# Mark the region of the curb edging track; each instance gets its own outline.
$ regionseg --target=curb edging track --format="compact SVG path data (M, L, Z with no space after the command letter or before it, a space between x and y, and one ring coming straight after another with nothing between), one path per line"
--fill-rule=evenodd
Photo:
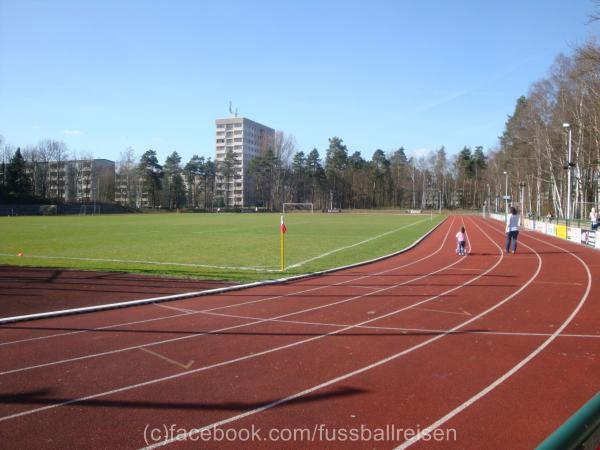
M114 303L85 307L31 314L0 318L0 325L18 322L43 319L76 314L81 314L151 304L224 293L242 290L261 286L276 285L307 278L320 276L377 262L388 259L413 249L443 224L445 223L448 218L447 216L438 224L410 245L398 251L382 256L373 259L321 271L307 273L278 279L261 281L223 288L218 288L172 295Z

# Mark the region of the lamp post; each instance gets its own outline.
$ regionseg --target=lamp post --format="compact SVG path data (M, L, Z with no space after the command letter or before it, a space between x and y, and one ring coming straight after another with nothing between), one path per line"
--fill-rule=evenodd
M569 123L563 123L563 128L568 129L568 147L567 164L566 168L568 172L567 175L567 208L566 217L567 223L570 219L571 203L571 164L572 166L571 159L571 127Z
M520 193L521 213L521 220L523 220L524 216L524 189L526 185L524 181L523 183L522 180L519 184L520 189Z
M505 197L504 195L505 203L505 220L507 219L508 213L508 172L506 171L504 171L505 179Z

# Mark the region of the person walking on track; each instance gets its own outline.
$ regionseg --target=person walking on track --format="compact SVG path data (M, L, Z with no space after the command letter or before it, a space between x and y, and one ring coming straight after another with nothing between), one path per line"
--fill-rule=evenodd
M515 207L511 207L511 213L507 220L506 227L506 251L508 254L510 249L512 241L512 254L516 253L517 245L517 241L519 230L519 216L517 211Z
M456 235L457 243L457 247L456 251L458 255L463 256L467 253L465 253L466 241L466 233L465 228L463 225Z

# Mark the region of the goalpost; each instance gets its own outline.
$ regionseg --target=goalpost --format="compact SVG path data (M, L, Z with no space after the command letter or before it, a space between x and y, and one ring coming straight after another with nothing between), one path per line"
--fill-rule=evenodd
M283 203L283 211L282 209L283 214L295 212L307 212L314 213L313 203Z

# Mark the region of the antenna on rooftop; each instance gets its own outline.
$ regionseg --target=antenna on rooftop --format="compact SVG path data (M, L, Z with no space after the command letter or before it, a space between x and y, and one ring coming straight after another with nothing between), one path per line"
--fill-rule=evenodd
M238 115L238 110L236 107L235 112L235 114L232 108L232 103L230 100L229 105L229 113L235 117L239 116Z

